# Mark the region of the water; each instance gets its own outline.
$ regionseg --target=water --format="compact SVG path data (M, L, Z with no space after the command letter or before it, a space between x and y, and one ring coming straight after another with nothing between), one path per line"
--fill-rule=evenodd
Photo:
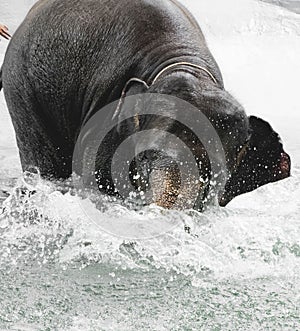
M176 212L150 206L139 212L128 210L116 202L106 203L99 216L104 220L118 219L120 225L129 223L138 231L143 231L138 220L155 223L174 222L174 228L164 235L146 240L125 240L111 235L102 230L88 218L81 206L79 197L71 193L62 195L54 184L42 181L37 177L30 187L22 178L13 131L2 95L0 101L1 114L0 125L0 204L4 209L0 219L0 330L199 330L300 330L300 165L298 79L300 75L299 56L300 16L277 7L252 1L242 1L228 0L225 5L214 0L197 3L186 0L185 2L201 22L211 49L221 67L227 88L237 97L250 114L255 114L268 120L281 135L293 163L293 176L287 180L269 185L236 199L225 209L215 207L201 214L194 211ZM28 3L18 6L18 14L13 17L13 4L4 1L0 6L12 30L22 18ZM0 43L0 53L2 58L7 42ZM26 187L37 192L30 196Z
M102 232L86 218L77 202L79 198L60 194L47 184L41 183L37 193L21 204L19 199L10 202L12 216L7 206L5 217L0 220L1 242L1 299L0 320L3 328L14 330L134 330L269 330L296 330L299 324L300 295L299 290L300 247L299 242L299 204L290 203L300 195L300 179L264 187L255 193L256 206L252 207L250 203L235 208L210 210L203 215L192 211L183 213L149 209L143 217L180 218L184 223L164 236L140 242L132 242L112 237ZM125 210L116 204L112 213L125 218L135 218L135 212ZM184 224L190 227L190 234L184 231ZM108 217L112 211L103 212L102 217ZM279 206L279 202L284 204L285 208Z

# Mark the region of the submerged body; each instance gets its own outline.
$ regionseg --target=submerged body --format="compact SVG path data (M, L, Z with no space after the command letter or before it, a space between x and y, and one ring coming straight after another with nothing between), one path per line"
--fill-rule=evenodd
M129 2L122 0L87 1L83 0L41 0L31 10L15 34L8 48L2 70L2 82L8 107L15 129L23 171L35 165L46 178L67 179L72 174L72 159L75 145L81 130L93 115L111 102L120 98L121 94L156 93L172 95L189 102L207 116L214 126L223 144L227 159L227 167L232 175L226 186L226 190L220 201L223 206L237 195L254 189L261 185L287 177L290 173L290 161L288 155L284 152L278 136L264 121L247 117L242 107L225 91L220 71L206 44L204 36L192 15L175 0L133 0ZM171 183L155 202L167 207L173 207L168 197L176 187L177 175L176 169L169 170L165 156L149 153L141 156L148 169L153 170L153 159L159 159L159 178L154 176L153 185L161 179ZM139 122L138 128L127 124L125 137L113 132L109 139L116 145L136 131L163 126L164 130L181 134L182 128L175 125L171 118L164 121L153 118ZM113 184L107 166L114 150L111 146L107 146L98 157L98 170L102 175L102 187L109 193L114 193ZM209 162L202 148L198 148L196 157L204 164ZM102 123L97 123L99 130L115 115L110 112ZM126 84L134 76L146 84ZM259 139L265 139L265 144L257 139L256 130L264 130ZM161 151L166 141L157 141L157 149ZM206 70L199 70L183 63L190 63ZM165 67L178 63L173 68L164 72ZM268 143L271 136L273 143Z

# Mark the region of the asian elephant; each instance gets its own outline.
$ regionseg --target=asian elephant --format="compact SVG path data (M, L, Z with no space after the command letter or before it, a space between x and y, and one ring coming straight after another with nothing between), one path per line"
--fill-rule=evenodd
M268 123L256 117L248 117L240 104L225 90L220 70L208 47L199 25L189 11L175 0L40 0L33 7L12 38L7 50L1 72L0 85L3 89L16 134L23 171L35 165L45 178L65 179L71 176L73 154L76 142L84 125L107 105L123 97L148 93L174 96L191 104L209 119L223 144L228 174L225 190L217 192L220 205L224 206L236 196L255 189L262 185L286 178L290 175L290 157L284 152L281 140ZM185 192L179 190L180 176L176 161L176 150L173 159L163 151L165 143L164 138L157 138L153 149L139 154L132 163L133 173L142 173L144 183L133 182L136 186L150 181L154 194L153 202L171 209L177 196L181 195L182 201L188 200L189 190L199 190L200 200L194 206L197 210L206 198L208 185L212 181L207 153L190 128L185 128L176 118L180 110L172 108L172 118L162 111L155 116L139 116L138 110L131 120L123 121L121 128L111 130L97 156L95 172L98 176L99 189L109 194L117 194L110 172L111 160L116 149L122 141L134 133L157 128L176 135L192 150L206 185L194 184ZM103 114L103 120L96 124L100 131L119 113L113 111ZM118 111L122 112L122 102Z

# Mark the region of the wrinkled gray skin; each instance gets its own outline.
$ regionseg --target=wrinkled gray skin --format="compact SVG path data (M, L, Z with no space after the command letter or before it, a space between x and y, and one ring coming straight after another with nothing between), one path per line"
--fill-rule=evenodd
M126 83L131 77L138 77L152 87L148 89L142 84L132 83L125 91L127 95L147 92L173 95L183 99L195 106L207 116L215 127L223 144L228 162L227 167L232 174L235 169L239 150L250 137L251 129L248 119L243 109L224 89L221 73L207 46L203 35L195 20L187 10L176 1L168 0L40 0L31 10L11 40L4 61L0 83L3 87L8 107L15 129L23 171L32 166L37 166L45 178L66 179L72 174L72 155L77 138L82 127L101 108L120 97ZM97 165L101 183L107 193L114 193L108 165L115 148L124 138L135 132L149 128L162 127L166 130L181 135L182 128L169 119L162 121L156 118L140 119L138 126L128 123L123 125L121 132L113 131L98 158ZM169 170L167 157L150 152L139 156L135 166L143 172L147 166L147 173L155 163L161 173L165 173ZM153 78L164 68L170 64L183 61L193 63L208 69L216 78L217 84L203 71L182 65L170 70L161 76L155 84L151 85ZM173 192L165 192L153 202L166 207L173 207L167 196ZM205 164L209 164L203 148L199 148L195 155ZM226 193L226 202L240 192L229 186ZM97 123L99 130L113 117L113 112L105 115L104 123ZM166 180L171 188L176 186L169 174ZM165 142L159 141L156 148L162 148ZM202 169L203 176L209 178L207 170ZM170 173L177 175L175 167Z

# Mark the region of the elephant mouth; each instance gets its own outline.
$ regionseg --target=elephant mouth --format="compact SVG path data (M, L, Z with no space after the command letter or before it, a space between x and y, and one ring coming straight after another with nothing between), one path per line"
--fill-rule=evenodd
M138 181L134 183L138 190L143 192L143 197L144 201L147 205L154 204L166 209L175 209L179 210L194 209L201 209L202 205L198 208L199 201L203 202L208 181L199 179L199 173L196 174L186 168L182 169L174 159L155 151L149 151L143 154L146 159L135 162L136 167L137 165Z
M196 178L190 178L187 184L182 177L177 167L172 169L152 170L149 180L151 188L152 203L164 208L169 209L185 210L190 209L202 210L203 206L199 202L203 203L206 190L206 183Z
M159 206L168 209L172 209L176 202L180 196L181 179L178 171L175 167L174 169L162 170L158 169L152 171L149 179L151 184L152 195L153 203Z

